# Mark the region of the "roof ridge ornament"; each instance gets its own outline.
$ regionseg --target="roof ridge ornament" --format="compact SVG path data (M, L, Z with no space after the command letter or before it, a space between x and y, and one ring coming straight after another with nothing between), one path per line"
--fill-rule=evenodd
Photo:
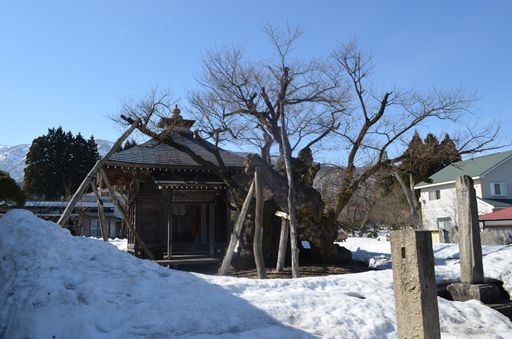
M180 113L181 113L181 111L177 104L176 104L172 112L171 118L175 119L176 120L181 120L183 119Z
M157 126L163 130L162 134L167 134L173 132L191 132L191 128L195 121L196 120L192 120L184 119L181 114L181 109L176 104L169 117L162 117L159 122Z

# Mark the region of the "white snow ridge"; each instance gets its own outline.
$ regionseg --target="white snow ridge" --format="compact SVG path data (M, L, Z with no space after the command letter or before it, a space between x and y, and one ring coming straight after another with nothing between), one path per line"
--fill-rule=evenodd
M56 224L38 219L28 211L12 210L0 219L0 338L134 338L138 337L165 338L179 336L202 338L220 337L269 338L394 338L396 333L391 271L387 270L362 273L313 278L264 280L211 276L176 271L161 267L149 261L138 259L105 242L81 237L74 237ZM442 337L511 338L512 325L506 317L476 302L452 302L439 299ZM512 267L512 249L508 249L508 253L502 252L505 262L500 267Z

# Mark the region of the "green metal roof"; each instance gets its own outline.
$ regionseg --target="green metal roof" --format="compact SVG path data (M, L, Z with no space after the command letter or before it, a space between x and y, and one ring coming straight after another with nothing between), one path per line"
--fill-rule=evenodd
M436 184L453 181L459 176L463 175L467 175L472 177L476 177L481 175L507 158L512 155L512 151L506 151L487 155L462 161L456 162L447 166L434 174L425 182L421 182L416 185L416 189L426 185Z

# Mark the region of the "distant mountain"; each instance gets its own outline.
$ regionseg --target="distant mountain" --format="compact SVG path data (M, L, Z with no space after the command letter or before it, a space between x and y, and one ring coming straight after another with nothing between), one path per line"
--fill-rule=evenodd
M24 173L23 173L25 158L30 146L29 144L22 144L14 146L0 146L0 170L8 172L13 179L18 182L22 182Z
M24 172L25 159L31 144L19 144L21 145L11 146L0 145L0 170L8 172L15 181L19 183L23 182ZM102 156L108 152L112 146L113 142L105 140L99 139L95 139L98 146L98 153Z
M95 141L98 146L98 151L100 155L101 156L105 155L111 148L113 145L115 143L107 140L97 139Z

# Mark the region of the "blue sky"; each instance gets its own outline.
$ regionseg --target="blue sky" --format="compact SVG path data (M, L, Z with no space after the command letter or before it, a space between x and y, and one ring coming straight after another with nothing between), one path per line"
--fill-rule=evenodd
M183 99L186 90L194 87L202 53L212 47L239 44L254 57L267 57L271 52L261 27L267 23L283 27L287 24L300 25L304 32L297 51L306 56L324 56L342 42L357 39L362 47L374 55L377 85L393 85L404 89L437 87L443 89L458 87L477 92L481 98L473 108L477 117L483 121L501 120L504 136L510 136L512 121L509 100L512 90L512 19L512 3L508 1L234 1L14 1L0 0L0 144L12 145L30 142L49 128L60 125L65 129L102 139L115 140L121 130L107 118L119 111L121 98L142 96L152 87L170 89L178 100Z

